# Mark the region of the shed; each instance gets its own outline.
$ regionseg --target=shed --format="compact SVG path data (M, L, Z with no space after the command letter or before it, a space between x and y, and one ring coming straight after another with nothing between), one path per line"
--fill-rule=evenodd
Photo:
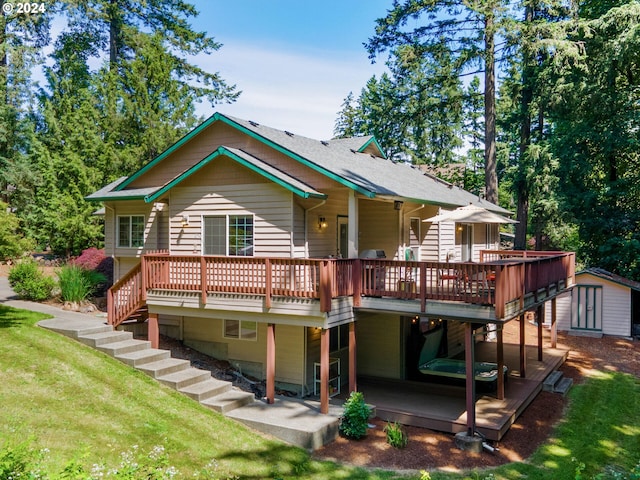
M612 273L600 268L588 268L576 274L576 284L570 292L559 296L557 300L557 329L577 334L608 335L625 337L640 336L640 283ZM546 319L551 318L551 304L547 302Z

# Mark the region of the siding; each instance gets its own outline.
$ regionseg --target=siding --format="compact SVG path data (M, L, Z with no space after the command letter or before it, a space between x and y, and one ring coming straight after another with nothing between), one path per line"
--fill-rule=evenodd
M336 182L316 172L285 155L267 146L261 142L221 122L215 122L166 158L131 184L130 188L157 186L163 185L203 159L222 145L228 147L241 149L282 170L317 189L322 189L335 186Z
M223 320L216 318L185 317L183 329L184 343L208 354L217 354L217 358L228 361L233 365L238 364L243 372L264 379L266 375L266 336L267 324L258 322L258 337L256 341L250 341L235 339L228 339L223 336ZM304 327L277 325L276 330L276 382L291 385L302 386L304 375Z
M403 257L399 258L400 252L400 212L393 209L393 203L360 199L359 204L359 251L370 249L381 249L385 251L387 259L404 260L404 252L401 252Z
M627 337L631 336L631 291L628 287L585 273L577 274L577 285L602 285L602 333L607 335ZM562 331L571 331L572 310L572 296L577 295L577 289L573 289L571 293L564 294L558 297L557 304L557 328ZM547 322L551 317L551 302L546 302L545 308Z
M359 374L387 378L402 379L402 344L400 316L369 313L359 313L356 325L356 334L358 346L357 351L357 366Z
M567 331L571 329L571 312L572 298L571 300L572 292L566 292L556 297L556 325L558 330L563 331ZM550 324L552 318L551 305L551 301L547 301L545 304L545 323Z
M127 201L108 203L105 212L105 254L120 257L136 257L140 255L145 251L158 249L158 233L161 228L160 226L162 213L158 211L154 208L154 204L146 204L141 200L137 201ZM116 246L117 217L124 215L144 215L146 224L144 234L144 247L134 248L121 248Z
M330 189L322 191L328 195L326 202L315 208L306 214L306 232L308 244L308 254L310 258L320 258L331 255L337 255L338 249L337 241L338 235L338 216L348 216L348 189ZM318 217L324 217L327 223L327 227L321 230L318 227Z
M202 217L208 215L254 215L254 256L291 257L292 204L290 192L272 183L256 184L178 187L172 189L170 202L171 220L171 232L170 241L172 254L202 254ZM183 214L189 216L189 225L183 228L181 222Z

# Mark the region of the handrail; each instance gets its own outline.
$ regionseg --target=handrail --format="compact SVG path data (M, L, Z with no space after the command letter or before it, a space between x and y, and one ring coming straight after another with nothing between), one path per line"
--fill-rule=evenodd
M142 262L134 267L108 289L107 294L107 322L115 328L123 322L145 304L144 299L144 293L142 277Z
M524 308L526 297L549 293L551 288L565 288L573 284L575 258L573 253L553 252L483 251L483 257L492 260L479 263L469 262L428 262L367 259L328 259L240 257L152 254L143 255L140 282L142 290L139 301L144 301L147 290L175 290L199 293L204 304L209 293L257 295L265 297L265 308L271 308L273 297L319 299L322 312L330 312L333 298L352 296L356 307L361 304L361 296L382 297L420 301L420 309L424 312L428 300L451 301L494 306L497 320L503 318L509 304L509 312Z

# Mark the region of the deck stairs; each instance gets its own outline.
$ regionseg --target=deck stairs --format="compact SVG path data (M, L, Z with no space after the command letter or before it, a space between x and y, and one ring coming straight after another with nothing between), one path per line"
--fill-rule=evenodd
M562 372L555 370L549 374L543 383L543 390L548 392L559 393L563 396L565 396L571 387L573 383L573 379L564 376Z
M159 382L172 388L192 398L205 406L225 415L233 410L253 403L255 399L254 394L234 388L231 382L214 379L209 371L192 367L188 360L172 358L170 351L151 348L151 343L147 341L134 339L132 332L115 330L109 325L105 325L78 332L77 340L89 346L97 349L147 374Z

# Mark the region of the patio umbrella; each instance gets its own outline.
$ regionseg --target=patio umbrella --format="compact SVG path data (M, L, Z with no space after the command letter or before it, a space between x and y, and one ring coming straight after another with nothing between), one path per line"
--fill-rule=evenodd
M445 212L435 216L422 220L424 222L436 223L441 222L478 223L501 224L514 224L519 222L490 211L484 208L470 204L466 206L460 207L452 211Z

